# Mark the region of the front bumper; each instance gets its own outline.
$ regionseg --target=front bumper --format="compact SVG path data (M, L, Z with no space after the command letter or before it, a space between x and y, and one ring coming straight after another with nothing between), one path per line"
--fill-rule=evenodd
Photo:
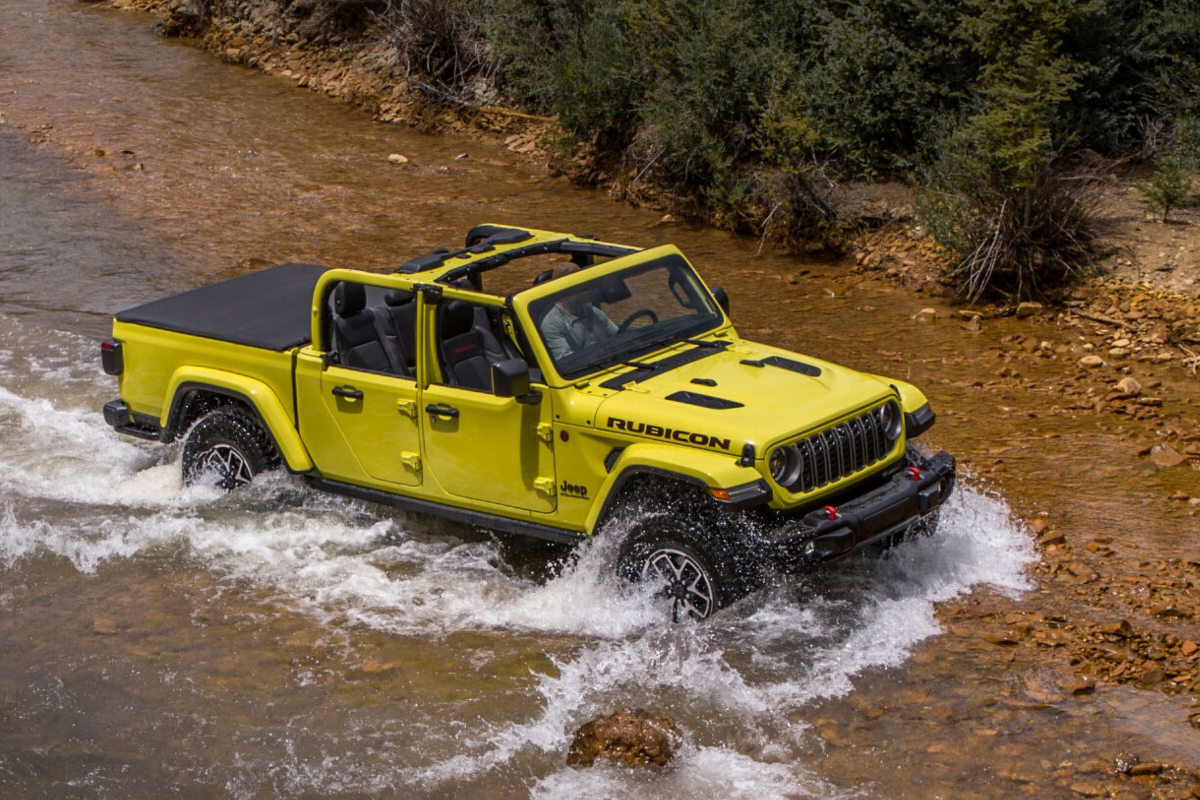
M846 556L863 546L903 530L935 511L952 493L955 481L955 459L949 453L941 452L934 456L910 463L885 483L857 497L834 506L815 509L778 527L768 538L776 563L793 568L817 561L831 561Z

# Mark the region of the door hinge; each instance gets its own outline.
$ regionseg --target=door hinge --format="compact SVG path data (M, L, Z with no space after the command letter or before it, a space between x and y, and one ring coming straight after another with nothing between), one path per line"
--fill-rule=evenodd
M421 459L419 453L403 451L400 455L400 459L403 464L414 471L421 471Z
M397 407L399 412L407 416L416 419L418 411L417 403L412 400L407 400L401 399L397 401Z
M433 284L418 284L413 287L422 294L426 303L431 304L436 303L442 297L443 291L443 287Z
M549 423L541 423L536 426L536 432L539 437L548 443L553 442L553 426Z
M556 496L556 484L554 478L538 478L534 480L534 486L536 490L550 497Z

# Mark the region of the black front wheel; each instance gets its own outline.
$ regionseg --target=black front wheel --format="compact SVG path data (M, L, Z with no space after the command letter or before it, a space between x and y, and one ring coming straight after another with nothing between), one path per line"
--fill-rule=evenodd
M709 565L704 558L686 545L677 542L665 541L650 549L642 560L640 579L648 583L661 586L660 595L670 601L672 621L677 623L686 618L701 620L711 615L717 608L718 584Z
M631 533L622 547L619 562L619 573L628 580L645 583L655 588L657 597L670 605L672 621L677 623L688 619L703 620L747 593L743 582L730 572L730 563L715 554L712 548L696 541L683 526L665 520L641 524Z
M274 466L278 460L272 443L259 424L247 414L237 409L219 409L203 417L189 432L183 450L182 464L184 484L195 484L207 475L215 476L217 486L225 490L232 490L250 483L256 475Z

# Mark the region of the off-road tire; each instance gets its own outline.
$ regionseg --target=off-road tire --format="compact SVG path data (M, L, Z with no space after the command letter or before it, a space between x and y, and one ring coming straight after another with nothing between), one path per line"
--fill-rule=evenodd
M656 581L662 583L663 597L671 599L671 621L681 622L688 618L702 620L763 586L763 566L758 562L756 549L746 536L739 532L734 520L723 519L720 514L684 507L641 512L635 516L620 548L617 563L618 575L631 582Z
M217 486L228 491L249 484L256 475L277 465L279 457L269 436L255 419L240 409L227 407L210 412L199 420L189 431L183 448L182 465L184 483L190 485L211 474L217 475Z

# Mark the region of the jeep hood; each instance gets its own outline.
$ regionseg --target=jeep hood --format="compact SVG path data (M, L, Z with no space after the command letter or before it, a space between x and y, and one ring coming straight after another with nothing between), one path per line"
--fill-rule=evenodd
M641 380L627 383L599 405L594 423L597 430L622 430L652 438L704 446L704 441L730 442L729 451L739 453L747 441L762 446L824 426L895 395L895 390L880 378L806 356L743 341L734 346L702 357L686 365L656 373L633 374Z

